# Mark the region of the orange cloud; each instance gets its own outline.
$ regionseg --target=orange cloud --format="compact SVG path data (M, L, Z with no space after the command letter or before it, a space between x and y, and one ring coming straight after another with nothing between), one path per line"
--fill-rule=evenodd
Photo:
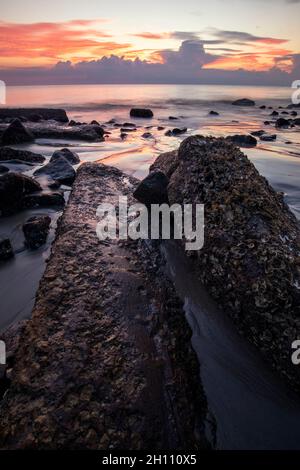
M118 54L130 47L130 44L120 44L116 42L106 40L112 36L99 28L100 24L105 20L75 20L62 23L51 23L47 22L30 24L21 24L0 22L0 67L15 65L13 66L40 65L51 65L60 60L70 60L76 63L84 58L89 60L98 58L104 55L114 53Z
M168 38L171 36L167 33L158 33L145 32L141 33L135 34L133 36L145 39L153 39L155 40Z

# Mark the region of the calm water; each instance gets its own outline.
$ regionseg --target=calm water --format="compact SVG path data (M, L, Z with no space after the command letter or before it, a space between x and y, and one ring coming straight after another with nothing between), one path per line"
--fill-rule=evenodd
M9 87L7 97L9 106L39 106L60 107L66 109L70 119L88 122L95 118L102 124L113 118L120 122L135 121L138 127L136 132L129 133L123 142L120 137L120 130L109 126L110 133L105 142L90 144L73 141L50 141L44 138L23 148L44 154L48 159L55 149L68 145L80 155L81 161L99 161L113 165L138 178L142 178L147 174L149 166L161 152L177 148L181 140L188 135L197 134L220 136L239 133L248 133L261 128L273 134L275 129L262 123L270 119L271 109L261 110L259 104L276 109L290 104L291 89L267 87L133 85L85 85L80 86L21 87ZM193 343L201 364L201 376L208 398L210 408L217 420L218 445L222 448L300 448L300 433L298 426L300 415L300 405L266 369L260 360L236 334L229 321L221 316L205 298L206 294L193 287L193 282L173 252L168 252L170 266L175 283L184 300L188 318L193 330ZM15 259L0 267L0 330L15 321L30 315L39 281L44 270L59 213L51 210L46 211L52 216L52 230L47 244L33 253L25 249L21 224L31 215L41 210L25 212L0 221L0 235L10 237L17 253ZM287 201L296 216L300 218L300 128L289 130L276 131L277 140L271 143L259 142L257 148L243 150L263 175L267 177L275 189L284 192ZM129 111L132 106L150 107L154 112L154 118L150 120L135 120L129 117ZM256 108L241 108L230 105L233 100L246 97L254 99L257 104ZM188 127L188 133L178 138L164 136L165 131L174 127ZM20 170L30 175L34 171L23 166ZM146 139L141 136L147 131L152 133L152 138ZM219 116L208 115L210 110L218 111ZM170 121L168 116L176 116L178 120ZM164 130L159 131L156 126L163 126Z

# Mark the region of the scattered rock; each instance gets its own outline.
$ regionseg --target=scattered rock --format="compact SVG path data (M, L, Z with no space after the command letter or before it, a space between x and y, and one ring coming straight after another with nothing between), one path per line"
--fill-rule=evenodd
M34 173L35 176L44 175L51 177L51 179L60 183L61 184L72 185L76 175L75 171L69 161L65 158L61 156L61 157L54 160L50 162L46 165L36 170Z
M261 141L275 141L277 139L277 135L275 134L263 134L265 135L261 135L260 138Z
M11 243L9 239L0 239L0 261L6 261L10 259L14 256L14 254Z
M265 105L261 105L260 108L261 109L266 109L266 106Z
M233 102L232 105L241 106L255 106L255 101L245 98L243 99L239 99Z
M39 164L44 162L45 161L45 157L39 154L38 154L28 151L21 149L15 149L8 147L0 147L0 161L6 161L15 160L32 163Z
M141 108L132 108L130 111L130 116L140 118L151 118L153 117L153 113L151 109Z
M143 138L147 139L152 138L153 138L153 137L152 133L148 132L147 132L143 134L142 137Z
M228 140L237 145L243 147L253 147L257 145L257 140L251 135L234 135L226 137L226 140Z
M101 126L99 125L101 124L97 121L96 120L92 120L90 124L91 125Z
M26 243L29 248L34 249L38 248L46 242L50 227L51 222L51 218L48 216L34 216L27 220L23 227L23 231Z
M124 132L121 132L120 134L120 138L123 140L127 138L128 134Z
M178 118L174 116L169 116L169 118L167 119L172 120L178 120Z
M10 172L0 176L0 209L1 215L10 215L18 210L22 209L23 205L24 199L27 195L35 192L41 190L41 185L33 179L29 177L19 173Z
M9 168L5 167L7 166L1 165L0 166L0 174L3 174L9 172Z
M264 125L270 125L270 121L264 121Z
M136 125L134 123L126 122L122 125L122 127L127 128L136 128Z
M263 130L257 130L259 131L255 131L251 132L251 135L255 137L259 137L263 135L264 133L265 135L265 131Z
M293 124L297 125L298 127L300 124L300 118L295 119L293 120Z
M82 124L71 127L60 126L56 125L49 124L45 125L38 125L31 130L35 138L64 139L73 139L86 141L91 142L99 142L104 141L104 129L97 125L92 125Z
M175 136L183 134L187 132L187 128L175 128L171 130L169 130L164 134L167 136Z
M169 182L168 178L162 171L158 170L149 174L138 186L134 192L134 197L140 202L146 205L155 204L159 204L168 203L167 187Z
M14 119L13 121L3 133L2 138L2 144L6 145L23 143L30 142L34 141L34 137L30 131L28 131L19 119Z
M212 115L219 116L219 113L213 110L212 109L209 113L209 115Z
M286 128L290 126L290 121L284 118L279 118L278 120L277 118L276 124L275 122L276 127L282 128Z
M274 110L270 115L271 116L277 116L280 114L278 112Z
M80 159L77 153L73 152L67 148L63 148L63 149L55 151L52 156L50 160L50 162L54 161L60 158L65 158L70 164L75 165L79 163L80 163Z
M289 114L292 116L296 116L299 114L295 111L293 111Z
M165 127L163 126L158 126L157 129L159 131L161 131L165 129Z

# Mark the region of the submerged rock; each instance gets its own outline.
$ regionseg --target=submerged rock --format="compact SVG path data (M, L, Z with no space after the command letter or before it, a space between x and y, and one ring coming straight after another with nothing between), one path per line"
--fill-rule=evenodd
M24 204L24 208L45 207L62 207L65 205L65 201L64 197L62 193L58 192L43 191L43 192L33 194L25 196L23 205Z
M277 139L277 135L275 134L263 134L265 135L261 135L260 138L261 141L275 141Z
M11 243L9 239L0 239L0 261L6 261L10 259L14 256L14 254Z
M51 221L51 217L44 215L46 216L36 216L29 218L23 226L23 231L26 243L29 248L33 249L37 249L42 245L46 243L47 237L49 232Z
M131 117L144 118L151 118L153 117L153 113L151 109L143 108L132 108L130 111L130 115Z
M265 131L263 130L257 130L259 131L255 131L251 132L251 135L255 137L259 137L263 135L264 133L265 135Z
M67 148L63 148L63 149L55 151L52 156L50 160L50 162L52 162L56 160L61 158L65 158L71 165L75 165L79 163L80 163L80 159L77 153L73 152Z
M233 102L232 105L241 106L255 106L255 101L254 101L250 99L245 98L243 99L239 99Z
M34 137L31 132L27 129L26 128L19 119L14 119L13 121L3 133L2 136L2 144L6 145L24 143L30 142L34 141Z
M9 172L9 168L3 165L0 165L0 174L3 174Z
M21 149L15 149L8 147L0 147L0 161L5 161L16 160L26 162L39 164L44 162L45 161L45 157L39 154L38 154L28 151Z
M136 199L140 202L146 205L168 203L168 199L167 188L169 180L165 174L162 171L158 170L157 171L151 172L138 186L133 194Z
M72 166L67 159L62 156L51 161L46 165L36 170L34 173L35 176L45 175L51 177L52 180L61 184L72 185L75 178L76 173Z
M41 190L41 187L39 183L33 179L29 177L18 173L10 172L0 176L0 216L12 214L18 210L22 209L24 203L24 199L27 195L35 192Z
M254 166L243 153L224 139L208 138L193 136L183 141L178 150L177 164L173 166L168 187L169 203L192 204L200 203L205 205L205 229L204 246L190 258L198 277L204 284L213 298L217 301L234 321L240 332L246 336L252 344L257 346L267 361L285 376L295 389L300 390L300 369L291 363L291 344L299 336L300 320L300 238L299 223L282 198L259 173ZM172 160L168 158L168 163L172 165Z
M257 145L257 140L251 135L234 135L226 137L226 139L239 146L244 147L253 147Z

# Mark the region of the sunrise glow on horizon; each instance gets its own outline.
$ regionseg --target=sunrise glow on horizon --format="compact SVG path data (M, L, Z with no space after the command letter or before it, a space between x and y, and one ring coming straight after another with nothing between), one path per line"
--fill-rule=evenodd
M172 6L153 0L148 6L135 0L129 4L115 2L114 7L94 0L85 5L80 2L63 1L40 2L40 8L35 8L33 0L21 1L17 0L13 5L5 5L2 10L2 19L0 23L0 70L4 76L14 79L14 71L25 70L29 78L30 70L43 69L44 81L48 71L60 64L89 67L105 58L117 57L128 67L128 62L142 61L149 65L166 65L170 68L173 63L182 67L193 62L193 71L197 76L197 70L209 71L211 70L264 72L273 71L290 73L299 64L300 40L298 32L298 16L300 4L297 0L253 0L250 7L245 0L212 0L207 3L188 0L182 5L174 1Z

